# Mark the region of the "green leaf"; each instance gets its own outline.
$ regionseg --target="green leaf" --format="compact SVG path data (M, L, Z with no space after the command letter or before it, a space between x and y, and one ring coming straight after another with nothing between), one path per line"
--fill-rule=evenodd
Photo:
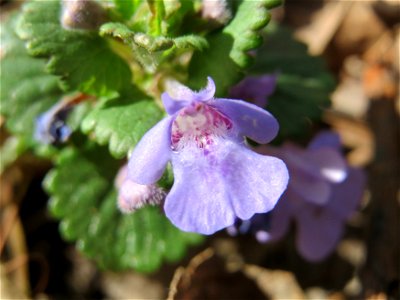
M165 16L165 11L164 0L147 0L147 3L149 7L152 14L152 16L150 19L150 33L155 36L158 36L163 34L162 26L163 20Z
M173 41L176 47L179 48L185 49L190 48L201 51L202 51L209 47L207 39L197 35L184 35L186 36L181 36L173 39Z
M281 3L275 0L262 0L258 1L250 0L243 0L239 5L234 17L228 25L222 30L210 35L208 39L209 47L207 51L202 52L198 52L194 54L189 67L189 85L194 88L200 88L205 85L207 76L211 76L214 80L216 84L217 90L216 94L220 96L226 94L228 88L242 77L241 71L250 65L252 61L248 51L259 47L262 43L262 39L258 31L266 25L270 18L269 9Z
M320 120L323 109L330 105L330 93L333 92L335 85L333 77L327 70L324 60L320 57L314 57L309 55L305 45L295 40L292 33L288 28L281 27L277 26L270 26L265 39L266 41L263 47L259 49L256 61L250 72L256 74L276 73L278 75L277 86L274 94L269 97L267 109L278 119L280 126L280 132L279 134L281 139L288 136L294 137L304 135L310 127L311 121Z
M165 32L167 32L168 36L178 36L183 33L190 32L198 32L195 30L188 30L188 26L182 21L186 20L192 24L197 12L195 11L196 1L169 0L164 2L165 10L165 21L163 25L166 25Z
M113 0L117 11L125 20L127 20L131 19L135 11L140 4L141 0Z
M0 62L1 78L0 101L0 113L6 117L6 124L9 131L15 135L22 136L29 141L33 141L33 134L36 117L41 113L47 110L59 100L62 94L59 86L59 82L56 76L45 73L45 60L29 56L25 49L24 44L17 36L14 31L16 20L15 16L1 27L1 43L3 56Z
M82 92L99 96L109 96L121 90L129 88L132 75L128 66L123 59L116 55L105 41L95 33L82 30L67 30L62 27L60 23L61 6L59 1L37 1L29 2L24 6L21 21L18 27L18 33L21 38L27 41L27 45L29 53L34 56L45 56L50 58L47 67L48 71L59 76L63 79L64 89L69 90L78 90Z
M107 23L101 26L100 31L100 35L104 36L109 35L122 39L124 42L132 47L140 47L146 49L149 53L168 49L172 47L173 43L172 39L164 37L155 37L148 35L144 33L136 33L132 31L125 25L121 23Z
M102 25L100 29L100 35L104 36L108 35L122 40L125 44L129 45L133 53L132 57L149 73L155 73L159 65L164 61L171 62L170 56L174 54L176 49L189 49L202 50L208 46L207 42L203 37L192 35L183 36L176 38L171 38L160 36L156 37L140 32L135 32L125 25L126 24L110 22Z
M111 22L102 25L100 29L100 35L105 36L109 35L121 39L126 44L131 46L132 50L136 51L138 47L143 48L149 52L148 55L154 52L167 50L173 47L200 50L207 48L208 44L206 39L202 37L194 35L188 35L175 38L169 38L161 36L155 37L145 34L146 33L135 32L129 29L125 24Z
M112 155L118 158L124 157L130 149L132 149L143 135L158 121L162 118L162 111L154 102L137 92L136 95L126 96L122 96L116 99L105 101L93 109L84 119L81 127L83 132L88 133L93 132L93 137L99 144L103 145L108 143Z
M229 56L229 50L233 45L233 39L227 35L221 34L215 34L207 39L209 44L208 50L203 52L195 52L189 66L189 81L187 85L194 89L200 89L206 85L207 76L211 76L216 84L216 96L225 96L229 87L241 79L242 75L240 69L232 60Z
M247 52L258 47L262 44L262 37L257 31L261 29L267 25L270 19L269 9L276 6L279 1L273 0L254 1L252 0L244 0L239 6L234 18L223 30L223 33L233 37L233 43L232 48L229 54L231 58L239 67L244 68L250 64L251 60L249 55Z
M66 240L77 241L77 246L87 255L96 260L102 268L117 270L130 269L132 268L142 272L150 272L156 270L164 260L175 261L183 257L188 245L200 242L202 237L198 235L182 232L172 225L166 217L160 213L160 208L148 206L129 215L122 214L117 210L116 197L116 192L114 188L114 178L118 170L119 163L110 157L107 150L93 144L84 146L82 150L70 148L65 149L59 157L56 167L46 177L44 183L46 189L51 195L50 207L52 214L61 220L61 231Z

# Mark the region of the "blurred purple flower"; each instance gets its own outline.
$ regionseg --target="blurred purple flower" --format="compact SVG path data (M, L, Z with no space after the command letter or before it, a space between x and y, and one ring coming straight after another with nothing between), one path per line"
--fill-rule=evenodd
M252 218L248 220L244 220L236 219L235 223L227 228L228 235L235 236L246 234L253 234L259 242L265 242L269 241L270 237L269 231L270 229L270 223L269 225L270 216L273 210L267 213L262 214L255 214Z
M252 102L257 105L261 107L265 107L267 105L268 97L274 93L276 87L277 75L273 74L272 75L252 76L247 76L241 81L230 89L230 96L234 98L245 99Z
M34 139L41 143L48 144L54 144L66 142L71 134L71 130L66 123L67 117L71 109L71 106L67 105L62 101L60 101L43 114L39 115L36 120L34 135Z
M71 129L66 122L69 115L73 108L80 103L93 99L93 97L86 94L76 93L71 95L65 96L48 110L40 115L36 118L34 135L34 139L41 143L48 144L55 144L62 143L66 142L72 133Z
M144 206L149 204L152 205L159 205L165 198L166 194L164 190L160 188L155 185L141 185L134 182L128 178L128 169L125 164L119 171L115 180L115 185L118 191L118 195L117 202L118 208L124 213L131 213Z
M294 220L297 226L296 245L299 252L304 258L310 261L318 261L323 259L331 253L342 236L346 220L350 217L360 203L365 184L365 177L363 171L348 166L341 154L339 136L330 132L323 132L316 136L306 149L290 144L286 144L279 148L261 146L258 150L262 153L272 154L282 159L288 166L290 177L288 188L274 209L270 214L264 216L266 222L268 222L269 230L259 227L259 218L251 229L257 231L257 238L262 242L277 240L283 237L289 228L291 221Z
M246 136L255 141L264 144L274 138L278 130L278 124L273 116L261 108L240 100L214 98L215 86L211 78L208 78L208 85L203 91L195 92L184 86L176 83L169 92L162 95L162 100L169 116L163 119L145 134L132 153L128 166L130 179L140 184L153 184L161 177L168 162L171 162L174 174L174 183L165 201L164 210L170 221L182 230L207 234L211 234L234 223L236 216L246 221L255 214L270 211L286 188L288 177L286 166L280 159L255 153L246 146L245 140Z

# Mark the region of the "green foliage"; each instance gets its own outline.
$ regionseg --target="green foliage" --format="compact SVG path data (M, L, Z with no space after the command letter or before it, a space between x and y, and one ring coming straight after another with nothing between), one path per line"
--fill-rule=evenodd
M113 22L102 25L100 29L100 35L104 36L109 35L116 37L122 40L133 48L133 50L136 50L136 47L140 47L146 50L149 54L153 52L159 51L163 51L171 48L174 46L178 48L191 48L197 50L202 50L208 46L207 40L202 37L194 35L190 35L173 38L169 38L161 36L155 37L148 35L144 33L136 33L128 28L127 26L121 23L111 23Z
M204 38L200 36L196 35L184 35L186 36L181 36L173 39L174 45L179 49L193 49L201 51L205 50L209 46L207 40Z
M116 15L120 17L115 19L123 22L132 30L150 35L154 37L159 36L178 36L185 32L182 22L188 15L194 16L195 12L194 9L195 1L169 0L165 1L161 0L113 0L116 8Z
M121 39L127 44L134 48L141 47L145 49L149 52L162 51L170 48L174 45L171 39L163 37L154 37L150 35L143 33L136 33L132 31L125 25L121 23L105 23L100 29L100 35L110 35Z
M45 60L33 58L27 54L24 44L17 36L14 32L16 18L12 18L2 26L1 35L1 42L3 54L1 61L0 113L7 118L7 127L10 132L14 134L26 138L28 145L32 140L35 122L38 115L48 109L58 101L62 94L59 86L58 77L45 73Z
M153 35L158 36L162 34L163 34L162 25L163 21L165 17L165 11L164 0L147 0L147 3L149 7L152 14L152 16L150 19L150 33Z
M63 80L63 86L65 90L78 90L82 92L99 96L111 95L121 90L129 87L132 75L128 66L124 61L111 50L105 40L104 40L95 33L82 30L67 30L62 27L60 23L61 6L59 1L50 0L45 2L41 1L28 2L24 7L21 19L18 28L18 33L21 38L27 41L27 46L29 53L34 56L45 56L50 58L47 66L47 70L52 73L60 76Z
M131 19L135 11L140 4L141 0L113 0L117 11L122 17L123 19L127 20Z
M102 25L100 29L100 35L104 36L108 35L119 39L129 46L134 55L130 56L139 63L146 72L153 74L159 69L158 66L164 61L169 62L172 54L178 49L191 50L204 50L208 45L207 40L202 37L195 35L182 36L175 38L170 38L162 36L155 36L141 32L135 32L124 24L120 23L111 22Z
M217 95L226 95L227 89L241 78L241 70L247 67L251 64L252 60L247 52L256 48L262 44L262 39L258 31L266 25L270 18L269 9L278 5L281 2L274 0L262 0L258 1L248 0L243 0L239 5L235 15L229 24L220 31L208 36L209 47L207 51L195 53L190 63L189 70L190 86L197 88L204 86L207 76L211 76L215 81L217 88Z
M180 35L186 32L185 24L183 24L184 18L189 19L192 23L195 12L195 1L170 0L166 0L168 1L164 1L165 11L165 20L164 24L166 27L164 31L170 36L175 36Z
M93 109L85 118L82 123L82 131L86 133L94 132L93 136L96 141L103 145L108 143L111 154L118 158L125 156L129 150L133 148L142 136L158 121L162 118L162 111L154 102L138 92L127 96L122 96L116 99L108 100L104 101Z
M250 73L260 74L275 73L278 75L277 87L273 95L269 97L267 109L278 119L280 126L280 138L291 136L300 136L306 134L312 121L321 119L322 109L330 106L330 94L334 88L334 80L331 74L327 70L322 58L310 56L305 45L295 40L290 30L284 27L270 26L265 38L266 42L263 47L259 49L256 62Z
M110 157L107 150L93 144L87 144L79 150L75 148L68 148L63 151L56 162L56 167L46 177L44 185L51 196L50 209L54 216L61 219L61 231L66 240L77 241L78 246L84 253L98 262L101 267L116 270L128 269L132 268L142 272L150 272L156 270L164 260L175 261L184 256L187 245L201 242L202 236L182 232L173 226L164 215L159 212L160 208L156 207L146 207L126 216L119 212L116 205L116 193L113 183L119 167L119 163Z
M247 52L258 47L262 44L262 37L257 31L263 28L269 21L270 17L269 8L276 6L276 1L265 0L263 1L258 1L244 0L240 5L233 20L223 29L223 33L233 37L233 43L229 55L233 62L242 68L249 66L251 59Z

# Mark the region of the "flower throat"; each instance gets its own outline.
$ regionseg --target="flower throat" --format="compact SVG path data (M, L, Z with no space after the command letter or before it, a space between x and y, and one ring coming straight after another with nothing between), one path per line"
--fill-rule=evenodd
M187 145L194 143L199 149L205 149L214 143L214 138L216 137L225 136L232 127L232 122L224 115L209 105L197 102L182 110L175 119L172 124L171 133L171 143L172 149L178 151L182 149Z

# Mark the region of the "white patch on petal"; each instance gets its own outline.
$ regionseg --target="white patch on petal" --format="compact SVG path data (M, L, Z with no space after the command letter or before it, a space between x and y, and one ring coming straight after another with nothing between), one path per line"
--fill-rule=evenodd
M329 178L335 182L341 182L347 177L347 173L345 171L338 169L331 169L323 168L321 171L322 174L328 178Z

